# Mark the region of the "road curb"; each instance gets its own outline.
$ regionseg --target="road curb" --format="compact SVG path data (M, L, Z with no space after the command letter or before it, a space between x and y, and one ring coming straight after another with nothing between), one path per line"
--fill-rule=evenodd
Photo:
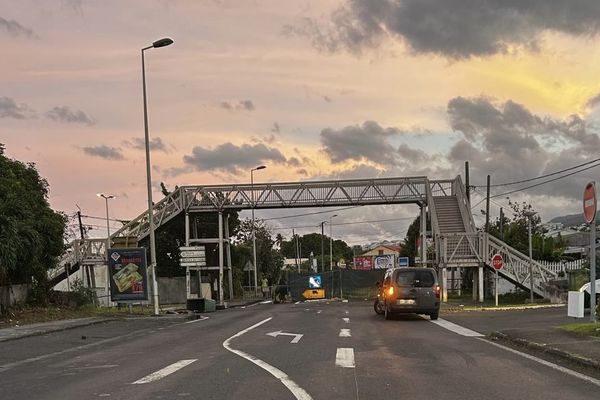
M4 342L16 340L24 338L44 335L49 333L60 332L82 327L84 327L98 324L117 320L117 318L105 318L97 320L88 321L81 323L77 323L72 325L68 325L31 332L26 332L19 334L15 336L5 337L0 337L0 342ZM5 329L11 329L10 327Z
M511 344L528 349L539 354L544 354L553 356L565 361L584 367L600 371L600 362L595 360L590 359L561 350L557 348L534 342L525 339L512 337L504 332L494 331L489 335L492 340L500 341L504 341Z

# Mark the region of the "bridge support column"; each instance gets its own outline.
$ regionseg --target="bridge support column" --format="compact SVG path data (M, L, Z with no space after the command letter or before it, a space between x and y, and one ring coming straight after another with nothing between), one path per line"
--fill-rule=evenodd
M421 236L421 258L422 266L425 267L427 266L427 250L426 231L427 227L426 214L426 206L423 204L421 204L420 208Z
M472 300L477 302L478 298L478 268L473 268L472 279Z
M447 272L447 268L443 266L442 271L442 296L441 301L445 303L448 299L448 285Z
M484 298L484 270L483 266L479 266L481 267L478 267L478 301L483 304Z
M189 246L190 244L190 231L189 218L189 214L187 211L185 214L185 246ZM186 268L186 299L190 299L191 297L191 285L190 268L188 265Z
M223 247L224 242L223 237L223 216L221 211L219 211L218 216L218 224L219 244L218 242L219 250L218 249L219 257L219 277L218 281L219 293L219 304L223 306L224 300L223 286L224 272L224 251Z

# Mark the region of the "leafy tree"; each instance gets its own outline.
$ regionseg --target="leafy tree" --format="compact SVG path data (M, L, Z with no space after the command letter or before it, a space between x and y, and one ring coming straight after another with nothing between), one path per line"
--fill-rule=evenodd
M312 251L318 263L319 270L322 270L321 259L321 240L323 240L323 245L324 255L323 260L327 270L330 264L329 251L330 240L329 236L324 235L323 237L317 233L310 233L301 237L297 235L288 241L283 240L281 244L281 253L286 258L296 258L296 236L300 244L300 252L303 258L307 258ZM340 239L333 240L332 252L333 260L337 263L341 258L347 262L353 259L353 249L344 241Z
M420 215L418 215L408 228L407 233L402 245L401 244L400 256L405 257L409 257L411 264L414 263L414 258L421 255L417 253L417 240L420 236L421 231L420 230L421 224ZM431 230L430 222L427 216L427 224L426 228L428 231ZM429 254L433 249L429 248L428 251L428 260L431 256Z
M256 248L259 277L264 274L271 283L275 283L279 280L281 268L283 267L283 257L280 251L273 248L275 243L272 237L272 232L262 219L255 219L254 224L254 232L256 240ZM236 233L236 246L247 246L250 250L251 255L253 246L252 237L252 220L247 219L240 222L239 228Z
M0 285L15 283L28 283L33 281L37 300L44 302L49 289L47 283L47 270L55 266L64 249L63 237L67 220L66 216L51 209L48 202L48 182L40 176L34 163L25 163L7 158L4 154L4 146L0 143L0 185L3 189L0 193Z

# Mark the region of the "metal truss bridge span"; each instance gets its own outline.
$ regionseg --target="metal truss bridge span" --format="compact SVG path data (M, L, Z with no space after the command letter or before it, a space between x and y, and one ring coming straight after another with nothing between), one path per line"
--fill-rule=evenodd
M296 182L242 184L201 186L182 186L154 205L152 212L155 225L157 228L183 212L210 212L232 210L319 207L400 204L416 203L422 205L428 204L428 193L430 182L427 177L399 177L393 178L362 179ZM145 212L111 235L111 237L130 236L142 238L149 234L148 214Z

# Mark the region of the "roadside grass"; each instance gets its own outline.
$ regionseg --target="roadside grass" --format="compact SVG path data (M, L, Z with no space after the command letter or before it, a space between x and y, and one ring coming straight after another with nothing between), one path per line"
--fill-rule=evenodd
M11 308L5 315L0 316L0 328L14 327L19 326L60 320L90 317L114 317L137 316L148 316L153 314L153 310L151 306L137 305L132 305L132 311L131 315L127 306L107 308L90 305L85 305L79 308L63 306L55 306L51 305L46 307L24 306Z
M575 333L580 335L587 336L593 336L600 337L600 321L595 323L574 323L560 326L560 328L566 331Z

